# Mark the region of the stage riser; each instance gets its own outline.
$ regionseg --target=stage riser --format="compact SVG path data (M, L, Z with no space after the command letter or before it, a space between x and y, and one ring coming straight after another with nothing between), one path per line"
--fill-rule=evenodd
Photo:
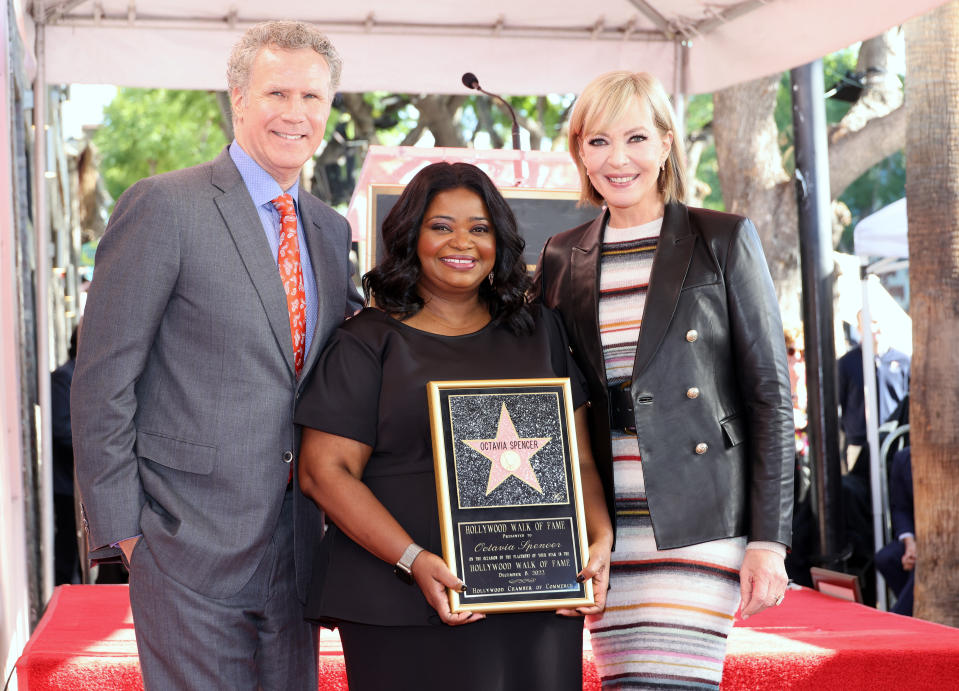
M959 670L959 630L887 613L832 598L806 588L789 592L783 605L750 618L747 622L737 621L729 640L722 691L854 691L860 689L872 691L958 688L955 671ZM127 586L62 586L57 588L47 610L17 663L17 681L20 691L59 691L65 689L109 689L119 691L142 689ZM321 631L320 667L322 691L348 691L342 653L336 632ZM587 640L584 656L584 690L601 688Z

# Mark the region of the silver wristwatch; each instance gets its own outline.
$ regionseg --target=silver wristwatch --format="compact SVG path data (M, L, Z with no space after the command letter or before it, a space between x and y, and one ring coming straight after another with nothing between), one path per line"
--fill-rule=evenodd
M399 560L394 566L394 574L404 582L410 585L414 583L412 572L412 566L415 559L425 549L415 543L411 543L405 550Z

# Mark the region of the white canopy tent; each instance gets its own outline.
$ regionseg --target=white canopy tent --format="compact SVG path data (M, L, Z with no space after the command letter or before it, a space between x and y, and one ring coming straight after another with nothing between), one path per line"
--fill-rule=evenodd
M886 206L861 220L854 228L854 251L857 256L867 258L902 259L908 257L907 224L907 199L902 198Z
M884 422L877 419L878 410L875 365L875 351L873 339L866 336L866 331L871 332L876 304L874 285L878 285L877 275L897 270L908 265L908 229L905 197L883 208L860 221L854 229L854 246L861 263L863 336L862 341L862 356L867 440L870 450L870 484L875 548L877 552L884 546L886 539L885 517L888 512L888 495L886 465L879 442L879 425ZM886 603L884 582L877 569L877 605L885 609ZM911 319L909 323L910 348L907 352L911 354Z
M247 26L265 19L291 17L315 23L328 33L344 57L343 91L358 92L376 90L419 93L460 93L460 75L473 71L485 88L504 94L577 93L595 74L614 69L646 70L657 75L675 96L681 118L684 95L708 92L801 65L890 28L942 4L944 0L670 0L552 0L469 0L277 0L270 4L248 0L25 0L14 3L23 16L28 45L35 45L36 84L98 83L125 86L201 89L225 88L225 61L231 45ZM33 150L34 168L37 295L46 295L50 264L44 177L47 168L44 136L39 136ZM47 300L36 301L38 363L49 361ZM49 419L49 382L43 366L37 368L41 419ZM36 132L45 132L45 88L33 89ZM50 468L49 439L43 438L42 467ZM52 480L48 470L43 479L41 497L49 496ZM44 553L50 553L52 529L45 530Z
M316 23L327 31L344 56L343 91L359 92L377 90L420 93L459 93L464 71L474 71L484 87L506 94L577 93L595 74L612 69L647 70L657 75L672 92L682 94L708 92L800 65L861 40L867 39L941 4L942 0L739 0L553 0L485 0L481 2L446 0L279 0L271 4L249 0L33 0L46 27L43 54L46 83L101 83L129 86L203 89L223 89L225 57L238 34L252 23L268 18L291 17Z

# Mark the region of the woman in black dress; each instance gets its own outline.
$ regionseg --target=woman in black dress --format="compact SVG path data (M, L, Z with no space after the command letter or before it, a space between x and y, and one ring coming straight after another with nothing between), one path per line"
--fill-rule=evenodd
M603 611L612 531L585 424L585 386L572 360L561 322L549 309L528 306L525 295L530 283L522 257L523 243L508 205L482 170L468 164L433 163L412 179L383 223L384 260L364 277L364 288L375 303L344 324L329 342L297 407L296 421L304 426L299 473L302 490L327 512L331 524L317 553L306 616L340 629L350 689L581 689L582 680L582 617ZM593 579L596 605L572 610L502 614L451 613L445 589L463 587L442 560L426 388L428 380L571 377L590 560L578 576ZM396 577L410 571L416 588Z

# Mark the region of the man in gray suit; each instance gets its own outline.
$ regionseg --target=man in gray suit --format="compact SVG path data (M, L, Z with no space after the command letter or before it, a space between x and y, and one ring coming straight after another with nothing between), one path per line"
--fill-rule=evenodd
M303 621L301 607L322 525L320 511L299 492L294 471L300 438L292 420L296 396L330 333L362 304L351 280L347 221L297 185L302 167L321 144L342 64L330 41L309 24L271 21L251 28L233 49L228 70L236 140L212 162L139 181L120 198L96 255L96 274L88 296L72 393L72 410L77 472L92 560L121 556L130 570L130 596L144 679L148 689L317 689L316 628Z

